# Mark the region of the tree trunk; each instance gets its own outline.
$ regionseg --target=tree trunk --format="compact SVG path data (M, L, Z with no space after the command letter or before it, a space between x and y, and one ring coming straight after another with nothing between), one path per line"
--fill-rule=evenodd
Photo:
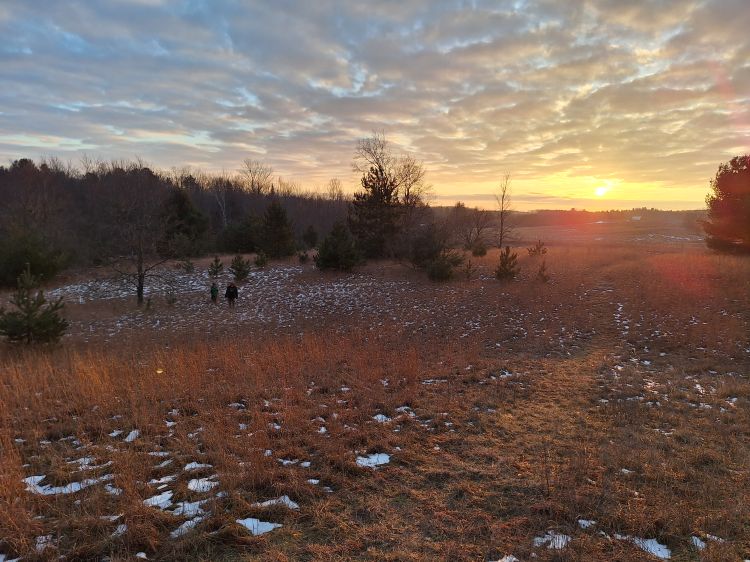
M143 304L144 297L145 273L138 273L137 288L137 302L139 306Z
M144 299L144 292L145 278L144 263L143 252L142 247L139 247L139 252L137 258L137 302L138 306L142 306Z

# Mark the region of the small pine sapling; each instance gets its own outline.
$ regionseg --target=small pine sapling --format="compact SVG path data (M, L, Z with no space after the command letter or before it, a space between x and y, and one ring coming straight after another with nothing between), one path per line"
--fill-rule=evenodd
M328 270L349 271L359 263L360 259L354 239L346 226L342 222L337 222L333 227L331 231L323 240L320 246L319 252L314 257L316 267L321 270Z
M477 241L471 248L472 256L477 257L484 257L487 253L487 248L483 241Z
M511 251L509 246L506 246L504 250L500 254L500 261L495 271L496 278L500 280L511 280L515 278L520 271L520 269L517 263L517 254Z
M466 280L469 281L473 278L477 270L477 266L473 264L473 262L468 258L463 265L462 272Z
M264 268L267 264L268 262L268 258L265 252L261 250L257 254L254 260L254 263L256 267L260 268Z
M539 240L532 246L527 248L528 256L541 256L547 254L547 249L543 241Z
M178 262L174 268L187 274L193 273L195 269L195 264L189 259L185 259Z
M311 225L309 225L302 235L302 240L304 244L305 250L313 249L316 245L318 240L318 234L315 228Z
M12 311L6 311L0 307L0 335L7 337L9 341L30 343L34 342L45 343L53 343L58 341L68 327L68 322L60 315L64 305L61 297L52 302L47 302L42 290L38 290L35 295L31 293L38 285L38 279L31 274L29 266L18 278L16 291L9 301L18 310Z
M223 264L217 255L213 260L208 267L208 271L209 277L215 279L219 277L223 270Z
M464 257L455 252L449 251L442 252L433 260L427 266L427 270L428 278L433 281L449 281L453 276L454 270L464 262Z
M233 258L229 268L228 269L236 282L244 281L248 276L251 270L251 264L250 260L244 258L238 254Z
M533 246L529 246L526 250L530 256L542 256L547 253L547 249L544 244L541 240L537 240Z
M537 272L536 277L537 280L544 283L549 283L550 277L547 271L546 260L543 260Z

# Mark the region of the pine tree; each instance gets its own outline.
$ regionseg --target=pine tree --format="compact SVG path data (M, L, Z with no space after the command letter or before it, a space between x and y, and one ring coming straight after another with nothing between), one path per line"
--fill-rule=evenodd
M9 341L24 342L29 345L33 342L50 343L58 341L68 327L68 322L59 314L64 306L61 297L53 302L47 302L42 291L38 290L34 296L33 291L38 285L38 280L31 274L29 266L18 278L17 289L9 301L17 310L7 312L0 307L0 335L7 337Z
M240 255L236 255L233 259L228 269L233 276L235 281L240 282L245 280L248 276L251 270L251 263L249 259L245 259Z
M296 249L294 235L286 211L282 206L279 201L275 199L271 203L264 214L261 227L261 245L262 249L269 258L277 258L290 256L294 254Z
M208 273L210 277L215 279L219 277L223 269L223 264L217 255L213 260L208 267Z
M536 275L536 279L541 282L546 283L550 281L550 277L547 271L546 260L543 260Z
M223 251L241 253L251 253L256 251L259 243L260 233L260 222L258 218L251 214L247 214L238 222L231 223L219 234L218 245Z
M318 234L313 225L309 225L302 235L302 240L305 245L305 249L311 249L315 247L317 243L318 239Z
M330 233L322 242L318 253L314 259L316 266L322 270L330 269L344 271L350 271L359 261L359 257L354 240L345 225L341 222L337 222Z
M193 255L197 253L200 242L208 227L208 219L192 202L186 190L177 188L164 203L162 214L164 225L164 241L166 245L162 252L166 254L172 254L180 256Z
M527 248L528 256L541 256L547 254L547 249L543 241L539 240L532 246Z
M264 268L268 263L268 258L262 250L257 253L255 258L254 261L255 266L259 268Z
M56 249L51 241L43 239L40 235L32 231L24 229L15 229L8 232L0 230L0 285L10 287L16 286L17 278L29 267L32 274L44 281L51 279L65 266L68 260L64 254Z
M509 246L506 246L504 250L500 254L500 261L495 271L496 278L500 280L511 280L515 278L520 271L520 269L517 264L517 254L511 251Z
M706 198L708 210L708 220L703 223L704 229L707 235L706 242L710 248L722 251L745 253L750 253L750 155L736 156L729 162L720 165L715 177L711 182L712 192Z
M395 180L380 168L372 166L361 180L363 191L355 193L349 209L348 221L350 230L357 242L358 247L366 258L379 258L386 257L390 250L389 245L393 242L398 229L399 203L398 186Z

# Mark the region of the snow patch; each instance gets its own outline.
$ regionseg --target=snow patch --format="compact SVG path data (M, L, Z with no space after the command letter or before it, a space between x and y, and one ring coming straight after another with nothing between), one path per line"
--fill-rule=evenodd
M544 536L533 538L533 543L536 548L547 544L547 549L555 549L559 550L565 548L572 539L570 536L563 534L559 534L553 531L548 531Z
M252 507L262 507L283 506L293 510L299 510L299 505L295 502L289 498L289 496L285 495L278 498L273 499L258 503L254 503Z
M375 453L364 457L359 455L356 459L356 464L362 467L376 468L375 467L387 464L390 462L390 455L383 453Z
M237 519L236 522L246 528L249 532L255 536L264 534L274 530L274 529L282 527L283 525L274 523L262 521L255 518L248 518L244 519Z
M195 492L207 492L216 487L220 483L213 481L209 478L192 479L188 484L188 489Z

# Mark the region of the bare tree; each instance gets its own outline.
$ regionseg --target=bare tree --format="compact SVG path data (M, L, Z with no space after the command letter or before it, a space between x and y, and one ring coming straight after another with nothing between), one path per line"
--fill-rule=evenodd
M493 217L491 212L477 207L471 209L466 207L462 202L458 202L451 211L448 221L455 241L467 250L471 250L480 245L485 244L487 233L493 225Z
M361 173L363 191L354 194L349 215L349 227L364 249L366 257L402 257L407 255L419 228L428 222L429 208L425 200L430 187L425 181L425 172L423 164L410 155L395 152L382 132L376 132L369 137L358 140L352 165L354 171Z
M232 179L225 173L211 177L207 183L209 190L213 197L217 205L221 219L222 227L226 229L229 223L228 210L227 195L232 186Z
M247 190L252 193L261 195L270 192L272 187L272 182L273 168L263 162L247 158L243 162L243 167L240 171L240 175L245 179Z
M353 170L364 175L372 169L377 170L378 175L391 185L395 187L399 201L405 206L415 207L422 204L431 188L425 181L425 170L422 162L416 160L410 155L396 155L382 132L374 132L370 137L358 139L352 166Z
M150 169L140 161L124 165L111 163L108 175L113 179L110 206L111 216L110 220L112 240L115 246L116 256L111 259L111 267L123 279L131 283L135 287L138 305L143 304L146 279L156 275L155 270L169 259L169 252L165 245L165 222L162 214L167 193L160 184L160 178Z
M328 199L332 201L343 201L345 197L343 191L342 182L337 178L331 178L326 185L326 194Z
M369 172L371 168L377 169L381 175L386 174L393 174L396 159L391 150L382 130L381 132L375 132L369 137L358 139L352 165L353 170L358 173L365 174Z
M302 196L303 192L302 186L298 182L294 180L286 180L279 176L277 182L277 186L275 189L275 194L281 196Z
M425 203L428 196L433 187L425 182L425 172L423 164L407 154L399 158L397 162L396 175L400 182L400 195L402 204L408 207L417 207Z
M501 179L499 187L495 195L496 202L499 210L498 214L496 234L496 246L502 249L512 234L513 230L512 220L511 189L511 174L506 172Z

